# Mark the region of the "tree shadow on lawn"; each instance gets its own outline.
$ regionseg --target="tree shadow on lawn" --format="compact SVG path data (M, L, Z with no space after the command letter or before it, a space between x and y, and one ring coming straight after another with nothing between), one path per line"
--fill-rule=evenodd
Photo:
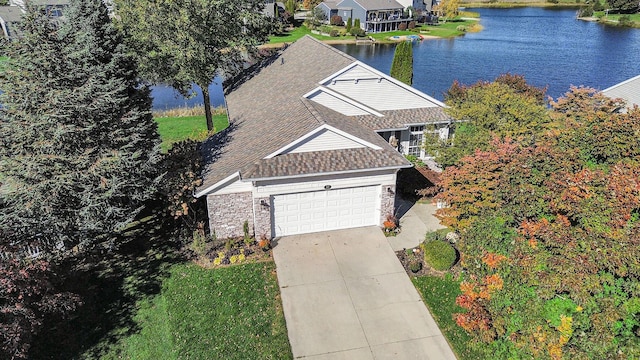
M148 221L142 222L135 228L128 230L128 234L117 240L120 245L117 249L108 251L95 250L82 259L72 259L63 264L61 273L66 275L64 289L80 295L84 303L82 307L68 319L47 319L35 340L29 356L34 359L69 359L82 357L98 358L120 339L140 330L133 319L137 310L136 303L144 298L160 293L162 280L167 276L167 269L173 264L185 261L186 257L180 251L178 228L170 221L154 218Z
M84 303L69 319L53 318L46 319L41 330L34 340L30 353L30 359L51 359L100 358L110 351L111 347L121 339L140 331L134 319L137 312L137 302L161 292L162 281L168 276L168 269L174 264L186 261L191 256L182 250L185 243L191 240L193 228L184 224L197 222L192 218L190 222L165 216L166 210L162 199L145 207L148 213L138 215L140 220L107 243L116 244L109 249L99 246L63 263L58 267L62 285L59 289L80 295ZM231 124L228 128L205 141L201 150L206 165L217 161L231 140L237 128L236 124ZM195 214L197 219L207 219L205 202L200 200Z

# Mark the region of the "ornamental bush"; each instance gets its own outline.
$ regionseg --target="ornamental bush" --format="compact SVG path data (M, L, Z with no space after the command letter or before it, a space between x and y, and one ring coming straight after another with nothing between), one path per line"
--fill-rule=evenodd
M407 23L400 23L398 26L398 30L403 31L407 29Z
M437 271L445 271L451 268L456 263L456 251L448 242L440 240L434 240L430 241L425 241L421 246L425 254L424 257L426 263Z
M338 15L335 15L330 18L330 24L333 25L338 26L342 26L344 23L342 17Z
M354 36L358 36L360 37L365 36L365 31L359 27L355 27L354 25L351 30L351 34Z

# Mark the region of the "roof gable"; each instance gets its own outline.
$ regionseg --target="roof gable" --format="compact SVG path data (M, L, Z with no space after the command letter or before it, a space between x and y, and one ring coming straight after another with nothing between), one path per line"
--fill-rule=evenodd
M352 64L322 80L321 85L335 94L339 94L350 106L339 101L334 96L330 97L323 93L315 93L306 97L321 104L335 109L347 116L374 114L370 111L366 114L362 107L372 109L377 112L377 116L383 116L378 112L392 110L398 110L419 108L444 107L443 103L363 63L357 61Z
M343 132L337 130L328 126L323 126L307 136L300 139L289 145L277 155L283 154L309 152L335 150L362 148L367 146L371 147L371 145L362 140Z

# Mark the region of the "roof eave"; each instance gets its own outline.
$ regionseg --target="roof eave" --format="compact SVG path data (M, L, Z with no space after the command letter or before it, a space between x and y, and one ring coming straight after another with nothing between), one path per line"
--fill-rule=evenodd
M303 174L283 176L279 176L256 178L249 178L251 177L244 178L241 176L241 180L252 181L281 180L282 180L313 177L322 176L352 174L368 172L390 170L398 170L404 168L410 168L414 166L411 163L402 165L383 167L362 169L342 171L328 172L315 173L307 174Z

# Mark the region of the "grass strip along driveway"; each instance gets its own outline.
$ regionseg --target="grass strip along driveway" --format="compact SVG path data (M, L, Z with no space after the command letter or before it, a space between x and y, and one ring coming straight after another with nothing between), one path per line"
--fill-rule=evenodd
M488 358L477 349L471 346L471 337L460 327L455 322L452 314L464 312L466 310L458 306L455 302L456 297L461 294L460 287L460 282L455 280L451 275L448 274L443 277L426 275L412 278L412 282L421 295L424 301L443 334L447 339L450 345L460 360L472 360Z
M261 262L216 269L204 269L194 264L178 264L169 269L170 276L163 281L161 294L141 302L135 320L139 328L138 332L122 340L104 359L292 359L291 355L273 262Z

